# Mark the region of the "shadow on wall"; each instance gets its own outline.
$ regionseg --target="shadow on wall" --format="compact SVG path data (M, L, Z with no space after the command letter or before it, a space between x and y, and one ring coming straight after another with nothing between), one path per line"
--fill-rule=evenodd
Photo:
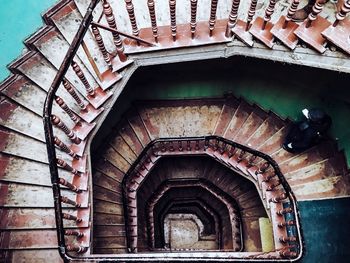
M257 103L265 109L273 111L283 117L290 117L294 119L302 118L301 110L307 107L318 107L323 109L333 118L333 126L331 132L334 138L339 138L339 147L345 149L350 164L350 117L350 90L345 88L346 83L350 83L350 76L330 71L299 66L285 65L273 62L243 57L234 57L229 59L222 59L176 64L172 64L142 68L135 72L114 108L107 118L110 127L117 123L121 114L129 108L133 100L183 98L210 97L221 97L226 93L230 92L237 96L241 96L253 103ZM93 144L97 146L104 136L108 134L108 126L105 130L101 130Z

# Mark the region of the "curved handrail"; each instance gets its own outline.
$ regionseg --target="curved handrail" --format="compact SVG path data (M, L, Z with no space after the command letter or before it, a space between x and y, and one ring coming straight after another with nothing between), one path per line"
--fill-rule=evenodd
M272 167L281 184L286 191L287 197L288 195L290 201L291 207L295 216L296 226L298 237L299 246L299 250L298 257L291 259L286 260L289 261L295 261L299 260L304 254L304 249L303 238L301 230L299 209L298 209L296 200L295 196L290 187L288 183L284 177L278 165L275 160L268 155L241 144L216 135L212 135L208 136L194 137L170 138L162 138L156 139L150 142L143 150L129 169L123 178L122 183L123 205L124 211L127 211L127 186L128 180L131 175L137 167L142 161L145 157L149 156L149 152L152 151L153 147L161 143L177 142L182 141L203 141L208 142L207 148L209 145L209 141L212 140L220 141L226 144L258 157L269 163ZM128 226L127 219L125 223L126 228L126 232L128 232ZM129 239L127 239L127 245L129 248L130 244ZM128 213L125 213L125 216L128 217ZM282 258L278 261L285 261Z
M75 36L53 81L48 91L46 99L44 104L43 117L44 128L48 157L49 166L53 191L55 214L59 252L62 258L66 261L72 260L67 254L66 250L64 234L63 220L62 216L61 195L60 191L58 170L56 162L56 154L55 149L53 127L51 121L52 107L55 96L55 94L64 78L65 75L71 64L76 53L83 41L83 39L93 19L93 11L100 0L92 0Z

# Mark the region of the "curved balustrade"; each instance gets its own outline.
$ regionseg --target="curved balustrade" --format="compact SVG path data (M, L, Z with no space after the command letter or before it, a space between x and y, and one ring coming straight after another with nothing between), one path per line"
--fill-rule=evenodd
M246 23L237 19L241 1L233 1L228 19L217 19L216 15L219 1L211 0L210 15L207 21L197 21L201 1L190 0L190 21L185 25L177 24L176 15L176 0L169 0L170 25L158 26L157 22L155 1L147 0L150 22L149 28L139 28L135 11L136 1L125 0L128 15L131 23L132 35L118 30L112 7L108 0L101 0L102 9L108 25L99 24L100 20L93 22L93 11L100 1L92 0L90 5L49 90L44 107L44 125L54 198L59 247L63 258L70 259L65 249L79 253L86 252L85 247L66 245L65 235L81 237L78 233L64 231L63 219L79 221L79 219L71 215L62 213L62 203L70 204L77 209L82 209L77 201L61 196L60 184L77 193L88 184L89 176L86 172L86 156L85 147L88 135L94 127L93 121L104 111L102 106L112 95L107 89L122 78L117 71L133 62L127 57L134 52L138 52L230 42L233 32L250 46L254 45L249 31L256 11L257 1L251 1ZM161 156L172 155L187 155L206 154L260 185L262 194L266 199L266 207L271 210L274 226L274 234L281 233L281 229L292 226L296 226L297 232L296 240L288 236L276 237L282 244L274 257L281 259L285 257L293 260L302 254L302 242L296 201L287 183L276 164L270 157L239 144L217 137L209 136L196 138L178 138L154 141L147 146L124 178L123 185L125 189L126 205L130 202L129 198L138 188L139 180L124 179L135 173L140 178L144 177L146 172ZM294 0L291 4L287 15L272 27L271 32L276 38L290 37L294 38L281 42L287 43L294 42L288 47L295 48L296 35L307 32L312 32L319 28L318 21L323 20L320 15L323 7L323 2L317 2L307 20L300 26L290 20L300 1ZM81 67L77 51L82 45L88 57L88 46L84 41L85 34L90 30L108 70L97 76L96 84L87 70ZM349 1L345 1L337 15L334 24L327 21L317 33L317 37L324 36L343 49L348 50L333 38L333 31L348 23L346 16L350 10ZM260 29L264 31L269 25L277 1L270 0ZM116 49L113 53L107 47L99 29L110 31ZM69 117L67 121L52 112L54 100ZM70 172L74 177L73 183L59 177L58 167ZM53 125L62 130L71 141L73 145L67 145L66 141L55 135ZM66 97L58 96L57 92L61 84L73 101L68 103ZM56 147L72 158L71 163L56 156ZM69 69L76 74L79 83L74 83L65 76ZM291 221L282 222L286 213L293 213L295 218ZM273 28L278 26L288 34L280 34ZM288 249L289 242L298 244L294 250ZM320 52L325 52L325 39L322 39ZM280 204L287 201L292 207L286 208ZM91 63L91 67L96 67L96 63ZM75 127L70 127L70 122L74 123ZM92 257L95 261L100 258ZM250 170L250 174L243 173ZM261 162L258 166L257 159ZM129 244L135 241L129 240Z
M149 144L140 155L123 179L124 199L128 229L130 238L128 242L131 251L136 252L137 236L137 231L134 222L137 217L137 208L136 197L138 189L149 172L156 163L164 156L208 155L234 171L239 173L256 183L258 191L261 192L260 196L265 196L266 207L271 210L271 219L273 223L274 234L280 236L275 236L275 248L281 250L286 251L291 243L297 242L299 252L302 252L302 244L298 214L295 199L289 186L280 171L277 165L269 156L234 142L215 136L206 136L208 137L191 138L159 139ZM286 228L292 225L296 226L298 237L293 237L287 236ZM286 214L294 214L293 224L287 223L280 216ZM291 206L283 210L282 203L287 203ZM275 256L276 259L280 257L281 253ZM295 251L289 251L294 253L287 254L293 256ZM244 169L241 167L244 162ZM272 178L277 178L272 182ZM153 221L149 218L149 222Z

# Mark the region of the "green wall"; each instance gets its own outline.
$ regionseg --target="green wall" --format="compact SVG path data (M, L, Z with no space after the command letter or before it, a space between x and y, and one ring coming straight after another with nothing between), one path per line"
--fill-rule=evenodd
M152 99L186 98L203 97L222 97L224 93L231 92L237 96L241 96L253 103L257 103L267 110L272 110L281 116L296 119L301 118L301 110L306 107L321 107L333 117L333 124L331 132L332 136L339 139L340 148L345 150L350 164L350 89L345 88L350 81L349 75L318 69L297 66L285 65L268 61L236 57L229 59L221 59L203 62L196 62L149 67L138 70L132 77L107 120L111 123L116 123L121 113L130 107L130 103L135 100ZM101 131L101 139L110 131Z
M40 14L54 4L58 0L0 0L0 77L0 81L4 79L9 75L9 72L5 66L20 55L22 50L24 47L23 40L36 31L36 29L43 25Z
M304 263L341 263L350 262L350 241L349 237L350 233L350 226L349 222L350 212L350 198L342 198L340 199L333 199L325 200L300 202L299 205L300 214L302 215L301 220L305 244L305 255L302 261Z

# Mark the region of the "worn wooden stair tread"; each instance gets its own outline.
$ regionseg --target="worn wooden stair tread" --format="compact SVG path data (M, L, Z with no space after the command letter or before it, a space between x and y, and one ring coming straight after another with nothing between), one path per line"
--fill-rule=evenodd
M57 242L54 229L52 193L48 171L46 151L41 121L42 109L46 94L59 67L69 43L71 42L86 7L86 1L78 0L63 0L44 14L47 25L25 42L29 50L9 66L13 74L0 86L1 94L6 97L1 100L0 137L0 179L2 194L9 190L9 195L1 199L1 229L5 230L2 239L6 240L4 248L13 261L50 258L58 263ZM349 196L348 172L343 153L338 151L336 146L332 150L316 148L298 156L291 156L279 148L289 122L240 99L222 100L198 100L194 102L172 102L170 107L164 101L160 108L158 102L138 104L133 113L125 119L105 156L106 160L99 160L92 175L93 183L97 186L92 190L96 200L100 198L100 203L94 203L95 218L102 223L111 224L111 231L123 227L123 208L113 206L116 197L120 197L120 185L124 175L145 147L151 140L162 137L200 136L216 134L238 142L276 157L279 162L298 198L305 200ZM120 242L102 231L95 236L100 240L95 243L101 253L126 253L126 246L118 246L114 244ZM107 68L90 32L88 32L86 42L99 69L103 72ZM94 70L88 63L86 55L80 48L78 61L90 81L95 84L101 84ZM61 87L59 93L75 112L80 110L74 101ZM76 84L80 96L85 97L86 92L75 76L71 73L69 79ZM110 41L106 41L108 49L114 50L115 46L110 35L103 33ZM241 201L249 203L250 196L241 189ZM254 203L251 207L247 207L252 218L263 210L255 211ZM70 178L71 174L60 169L60 176L66 179ZM48 218L46 222L35 224L40 216ZM68 192L67 188L62 188L62 192L73 198L75 194ZM63 111L54 104L54 112L62 115ZM66 227L77 228L76 224L65 222ZM77 212L64 205L64 212ZM230 181L224 180L217 183L222 187ZM63 155L63 160L72 161L68 156ZM47 237L48 243L43 242L42 236ZM33 153L27 146L37 149ZM15 249L25 249L28 253L22 252ZM9 221L10 216L19 220ZM111 1L115 7L119 1ZM22 193L27 193L26 198L22 198ZM89 228L86 222L81 227ZM55 134L63 134L55 129ZM42 195L39 201L37 194ZM147 10L146 3L142 3ZM102 11L100 7L96 13ZM103 238L109 239L106 243ZM102 21L106 22L103 16Z

